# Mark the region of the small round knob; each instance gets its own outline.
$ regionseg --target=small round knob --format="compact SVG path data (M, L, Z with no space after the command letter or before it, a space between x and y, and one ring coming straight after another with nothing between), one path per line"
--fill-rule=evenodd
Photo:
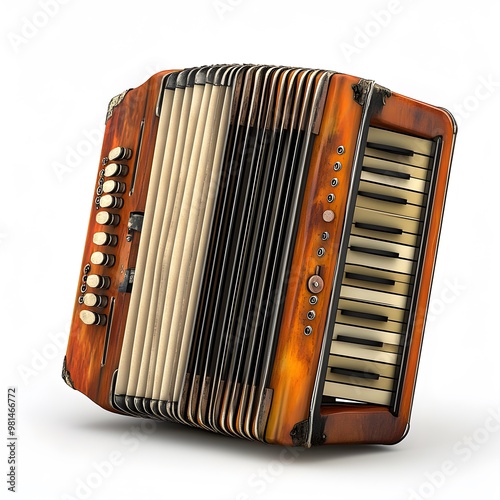
M118 238L116 235L111 234L104 232L98 232L93 235L93 240L94 244L101 246L114 246L117 244Z
M91 258L91 262L96 265L100 265L104 266L109 267L113 266L115 262L115 256L110 254L108 254L98 251L92 253Z
M122 182L120 182L113 180L108 180L103 183L102 189L104 193L124 193L126 189L126 184Z
M96 215L96 222L99 224L104 225L108 225L117 226L120 220L120 216L106 211L99 211Z
M100 207L105 208L122 208L123 204L123 198L119 197L116 197L109 194L106 194L100 198L99 203Z
M106 323L106 316L102 314L100 314L87 310L82 310L79 315L82 322L87 325L105 325Z
M91 307L106 307L107 303L108 303L108 299L107 297L103 295L99 295L92 293L86 293L83 297L83 302L86 306Z
M115 161L126 160L130 159L132 155L132 151L130 149L123 147L118 146L114 148L109 152L108 157L109 161L113 162Z
M324 286L324 282L323 280L319 275L315 274L310 277L307 283L307 287L309 291L313 294L315 294L319 293L323 290Z
M87 279L87 283L88 287L93 288L107 289L110 285L110 278L106 276L102 276L93 274L89 275Z
M335 213L331 210L327 210L323 212L323 218L324 222L328 222L328 223L333 221L335 217Z
M111 177L126 176L128 172L128 168L126 165L114 163L109 163L104 170L104 176L107 177Z

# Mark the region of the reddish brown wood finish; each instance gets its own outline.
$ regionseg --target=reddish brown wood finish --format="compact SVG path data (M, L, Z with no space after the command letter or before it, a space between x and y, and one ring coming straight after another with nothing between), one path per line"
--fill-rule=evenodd
M341 237L342 224L344 218L352 165L361 118L362 107L354 101L352 86L360 80L344 75L337 74L332 77L320 131L315 143L311 160L291 268L293 272L289 280L282 321L270 386L273 391L273 398L265 438L267 442L292 445L290 431L296 423L307 418L316 373L321 353L321 345ZM317 294L318 303L312 306L308 301L312 294L307 287L307 281L316 271L317 266L321 267L320 275L324 282L324 289ZM332 222L325 222L322 214L327 210L331 210L336 214ZM344 166L337 172L333 170L333 164L340 160ZM306 315L309 310L314 310L316 314L315 320L308 320ZM304 329L308 324L313 330L311 335L304 335ZM326 251L324 257L318 257L317 251L322 246ZM326 230L331 236L327 241L321 240L321 236ZM326 197L331 193L335 195L335 200L329 204ZM331 182L334 177L338 178L338 187L332 187ZM338 155L337 148L342 145L346 152Z
M128 217L131 211L144 211L150 168L146 167L151 165L158 123L155 111L162 77L170 72L164 72L156 75L138 88L128 91L121 104L114 108L113 113L106 126L94 195L99 187L100 171L104 168L101 162L114 147L120 146L132 149L132 156L129 160L117 162L129 165L128 175L118 179L127 184L127 191L123 195L124 205L122 209L106 209L120 216L119 226L102 226L96 222L95 217L98 211L93 201L92 205L86 244L82 261L81 278L77 291L66 357L66 368L75 388L107 410L114 411L109 399L113 375L118 365L130 293L118 292L119 283L124 280L126 269L135 267L139 238L134 236L130 243L126 242ZM91 308L79 304L78 299L82 294L81 287L84 283L84 268L90 261L91 253L99 250L116 255L116 263L111 267L91 265L90 274L104 275L110 277L111 283L109 290L98 292L116 299L109 338L106 362L102 365L107 326L89 326L82 323L79 316L81 309L88 309L109 316L110 301L105 309ZM92 240L94 233L101 231L117 235L119 244L114 248L96 247ZM144 130L134 192L129 195L134 166L138 153L140 125L144 118Z

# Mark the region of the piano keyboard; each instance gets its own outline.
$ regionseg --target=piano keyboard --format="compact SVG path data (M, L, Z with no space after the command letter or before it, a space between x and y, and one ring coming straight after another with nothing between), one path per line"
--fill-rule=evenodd
M344 267L323 395L335 398L335 400L391 406L395 404L395 395L401 371L407 337L406 331L410 316L410 300L413 295L415 271L419 255L420 239L429 189L435 142L371 127L368 134L358 190L354 203L354 212Z

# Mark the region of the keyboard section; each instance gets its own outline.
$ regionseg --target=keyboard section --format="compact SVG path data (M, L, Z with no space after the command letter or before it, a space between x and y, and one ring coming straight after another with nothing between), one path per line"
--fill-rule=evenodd
M415 291L415 276L433 162L434 142L403 134L371 127L368 134L353 215L342 279L323 395L338 401L345 401L393 406L398 379L401 375L402 356L407 338L410 302Z

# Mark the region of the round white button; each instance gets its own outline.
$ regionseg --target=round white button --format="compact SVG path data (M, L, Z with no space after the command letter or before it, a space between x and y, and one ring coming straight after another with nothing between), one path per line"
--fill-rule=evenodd
M82 322L87 325L102 325L106 323L106 316L104 315L95 313L91 311L86 310L82 310L79 315Z

